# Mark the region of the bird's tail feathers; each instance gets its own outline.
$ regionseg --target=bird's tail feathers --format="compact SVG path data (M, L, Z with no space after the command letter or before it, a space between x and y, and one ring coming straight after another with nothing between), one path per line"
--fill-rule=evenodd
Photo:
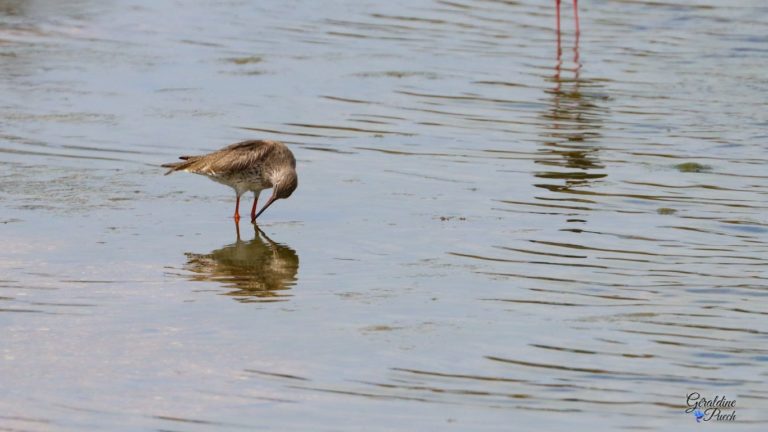
M197 157L193 156L182 156L178 158L185 161L183 162L179 162L167 163L160 166L169 169L164 175L168 175L176 171L180 171L184 170L194 163Z

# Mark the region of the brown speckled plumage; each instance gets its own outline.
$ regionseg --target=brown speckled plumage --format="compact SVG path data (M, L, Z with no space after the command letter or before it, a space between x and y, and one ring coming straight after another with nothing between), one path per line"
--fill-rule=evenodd
M248 191L253 191L255 196L254 205L251 212L252 222L259 215L255 213L256 203L260 193L263 189L274 188L272 196L259 214L277 199L288 198L297 187L296 161L292 153L282 142L266 140L250 140L233 144L210 154L195 156L181 156L182 161L161 165L169 169L166 175L176 171L184 171L206 176L212 180L232 187L238 196L234 219L239 220L239 201L242 194Z

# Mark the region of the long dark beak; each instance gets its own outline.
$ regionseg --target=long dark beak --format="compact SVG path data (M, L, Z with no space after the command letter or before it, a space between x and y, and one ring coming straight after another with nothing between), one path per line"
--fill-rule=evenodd
M272 203L276 201L276 196L273 194L264 206L256 215L254 219L257 219Z

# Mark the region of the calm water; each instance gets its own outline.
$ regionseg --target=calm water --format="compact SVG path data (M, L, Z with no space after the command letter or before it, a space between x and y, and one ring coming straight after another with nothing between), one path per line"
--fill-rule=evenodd
M692 430L703 427L685 412L687 392L736 399L737 421L719 429L764 431L768 424L768 170L768 78L768 7L763 0L592 1L581 4L582 38L575 46L569 1L563 5L563 56L557 62L553 1L190 1L0 0L0 383L0 429L13 431L156 430L391 431L584 430L599 424L606 430ZM163 177L159 165L184 154L207 152L248 137L286 140L299 160L300 186L293 196L266 211L259 231L241 222L239 238L232 221L233 191L192 174Z

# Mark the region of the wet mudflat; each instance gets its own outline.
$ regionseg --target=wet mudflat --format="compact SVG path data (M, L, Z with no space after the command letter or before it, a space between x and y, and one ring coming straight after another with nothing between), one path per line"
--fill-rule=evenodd
M597 1L581 4L582 36L575 45L569 2L564 2L563 56L557 61L553 2L431 1L361 2L128 2L0 0L0 174L0 428L17 431L82 430L508 430L512 427L572 432L599 424L608 431L700 427L685 410L687 392L736 399L737 420L727 430L764 430L767 422L768 320L767 115L768 9L761 1ZM299 190L264 214L258 230L242 220L238 232L231 219L233 191L200 177L181 174L164 177L160 164L250 138L283 139L298 159Z

